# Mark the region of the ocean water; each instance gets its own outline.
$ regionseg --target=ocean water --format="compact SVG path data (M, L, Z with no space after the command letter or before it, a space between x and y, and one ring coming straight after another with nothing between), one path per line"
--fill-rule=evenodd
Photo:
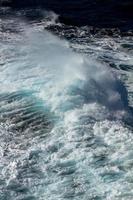
M122 35L121 30L115 29L95 29L88 25L78 26L61 22L59 16L51 10L41 9L30 9L32 8L11 11L9 8L1 8L0 27L0 143L0 200L77 200L81 199L86 200L133 200L133 194L133 88L133 37L129 33Z

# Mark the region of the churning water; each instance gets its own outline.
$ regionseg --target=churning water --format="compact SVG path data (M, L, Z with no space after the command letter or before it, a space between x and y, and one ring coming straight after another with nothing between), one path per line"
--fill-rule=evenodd
M133 95L133 82L132 78L133 72L133 42L132 37L121 37L119 34L113 37L98 35L92 35L89 33L90 27L68 27L60 23L56 23L57 17L54 13L43 11L44 17L41 21L33 21L29 23L24 18L20 18L21 13L17 13L17 17L1 18L0 25L0 123L0 200L61 200L70 199L77 200L81 199L86 200L133 200L133 136L132 127L133 117L132 113Z

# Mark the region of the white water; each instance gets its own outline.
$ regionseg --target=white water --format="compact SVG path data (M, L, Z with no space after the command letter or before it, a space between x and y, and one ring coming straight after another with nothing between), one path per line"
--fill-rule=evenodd
M0 76L1 92L0 90L1 118L0 138L1 146L1 162L0 166L1 170L1 199L24 199L54 200L73 199L77 200L80 199L89 200L87 199L128 200L133 198L132 184L132 153L133 137L130 129L125 126L123 120L131 119L131 114L128 105L126 89L107 65L98 62L90 57L75 53L71 50L67 41L58 38L45 30L39 31L34 27L22 23L23 27L23 32L19 35L15 34L7 41L1 41L1 63ZM32 109L25 114L22 110ZM44 123L48 121L47 125Z

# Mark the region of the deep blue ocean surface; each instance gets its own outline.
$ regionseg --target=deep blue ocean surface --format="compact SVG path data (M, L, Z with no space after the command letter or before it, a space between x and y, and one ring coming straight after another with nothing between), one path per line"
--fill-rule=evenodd
M0 200L117 200L133 200L133 16L132 11L133 5L133 1L96 0L92 1L84 0L63 1L55 0L26 0L14 0L10 1L0 1L0 16Z

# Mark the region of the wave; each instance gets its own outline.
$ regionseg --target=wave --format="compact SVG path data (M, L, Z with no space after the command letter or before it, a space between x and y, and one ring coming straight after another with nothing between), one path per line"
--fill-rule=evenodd
M26 51L28 58L28 64L26 60L25 62L25 57L21 59L15 59L15 64L13 60L11 63L9 63L5 74L3 70L3 80L6 80L7 72L9 75L6 81L11 81L13 85L12 88L16 90L18 88L22 85L24 89L31 89L28 87L28 83L34 85L33 90L34 92L34 86L36 89L36 84L41 85L37 82L42 82L43 78L43 75L45 75L46 86L44 85L45 96L47 94L46 98L50 97L50 101L52 101L51 106L56 106L60 109L62 105L65 109L65 105L70 104L78 104L74 102L73 97L77 96L81 105L89 102L101 104L109 109L113 110L122 110L128 107L127 93L126 90L120 81L115 78L115 76L108 67L103 64L101 64L92 59L82 55L77 54L70 50L68 43L53 36L49 33L45 31L42 33L37 33L31 32L29 27L27 33L28 42L29 46L24 46L18 51ZM9 88L4 86L8 82L3 82L4 90ZM19 72L20 80L17 79L18 74ZM16 50L19 49L19 46L16 46ZM67 102L67 97L69 97L69 102ZM43 90L40 90L40 93L43 93ZM50 58L52 55L52 61ZM27 69L27 65L30 65ZM52 97L56 99L52 100ZM49 80L46 82L47 78ZM24 52L20 52L20 54Z
M117 77L116 72L105 63L97 60L95 56L84 55L83 53L77 53L72 50L68 41L60 39L44 29L44 25L49 25L49 19L46 23L32 23L31 25L24 21L12 19L4 20L3 27L7 27L1 33L1 42L0 82L1 86L0 95L0 118L1 122L0 127L0 164L1 170L0 175L0 199L7 199L15 200L26 199L46 199L50 200L77 199L119 199L130 200L132 185L132 150L133 140L131 128L123 121L133 117L128 104L127 92L126 88ZM55 19L55 15L52 15L52 19ZM15 24L12 31L12 23ZM15 26L17 31L14 31Z

